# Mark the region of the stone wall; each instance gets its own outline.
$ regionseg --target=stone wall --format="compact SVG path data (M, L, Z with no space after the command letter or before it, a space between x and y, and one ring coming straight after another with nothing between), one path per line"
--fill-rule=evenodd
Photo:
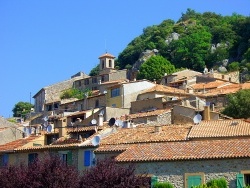
M236 174L240 173L243 170L250 170L250 159L229 159L225 160L208 160L186 161L162 162L140 163L136 163L136 173L152 174L158 177L159 182L166 181L171 182L175 188L181 188L186 187L184 182L185 173L204 173L205 183L212 179L222 178L226 179L230 188L236 188Z

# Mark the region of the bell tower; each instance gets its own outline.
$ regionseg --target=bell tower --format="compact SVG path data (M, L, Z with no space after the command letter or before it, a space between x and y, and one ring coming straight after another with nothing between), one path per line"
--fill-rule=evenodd
M114 71L115 65L115 61L114 63L115 56L112 55L108 53L106 53L102 55L99 58L100 62L99 63L99 74L101 74L110 73L113 69Z

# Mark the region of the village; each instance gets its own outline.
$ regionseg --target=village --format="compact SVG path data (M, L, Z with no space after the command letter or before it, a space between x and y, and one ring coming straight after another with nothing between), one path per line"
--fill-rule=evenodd
M37 158L43 156L45 152L58 153L66 163L74 166L80 171L96 165L96 161L108 157L115 159L119 163L124 165L132 163L136 165L136 174L148 173L153 181L170 182L176 187L189 188L193 185L198 185L216 178L225 178L230 188L242 187L250 183L250 121L245 119L235 119L222 114L221 110L227 105L227 95L246 89L250 89L250 82L241 83L239 71L231 72L226 74L204 68L204 72L198 72L188 69L182 70L169 75L165 74L161 80L152 82L145 79L137 80L135 75L126 69L120 70L115 70L115 58L110 52L99 56L99 76L89 76L81 71L67 80L41 88L34 96L34 109L24 120L17 123L12 123L0 117L0 166L23 163L28 164ZM87 89L91 92L86 92L84 98L80 100L76 98L60 99L62 92L71 88L83 90Z

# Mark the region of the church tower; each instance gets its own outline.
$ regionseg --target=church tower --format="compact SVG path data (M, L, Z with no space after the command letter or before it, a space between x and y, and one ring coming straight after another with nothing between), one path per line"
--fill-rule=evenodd
M112 55L108 53L106 53L102 55L99 58L100 61L99 66L99 74L106 74L112 72L115 68L115 61L114 63L115 56Z

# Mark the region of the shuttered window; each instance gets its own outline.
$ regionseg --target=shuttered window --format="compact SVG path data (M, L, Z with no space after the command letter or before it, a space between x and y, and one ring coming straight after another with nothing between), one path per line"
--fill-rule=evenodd
M196 175L192 176L188 176L187 183L188 181L188 188L192 188L193 186L197 186L201 184L202 184L202 180L201 175Z
M93 152L94 151L89 150L85 150L87 151L84 151L83 158L84 156L84 166L89 167L90 166L94 166L95 164L95 156Z
M205 174L201 172L197 173L185 173L185 188L192 188L193 186L197 186L203 184L204 184Z
M236 187L239 188L243 188L244 186L244 175L242 174L237 174L236 177Z

